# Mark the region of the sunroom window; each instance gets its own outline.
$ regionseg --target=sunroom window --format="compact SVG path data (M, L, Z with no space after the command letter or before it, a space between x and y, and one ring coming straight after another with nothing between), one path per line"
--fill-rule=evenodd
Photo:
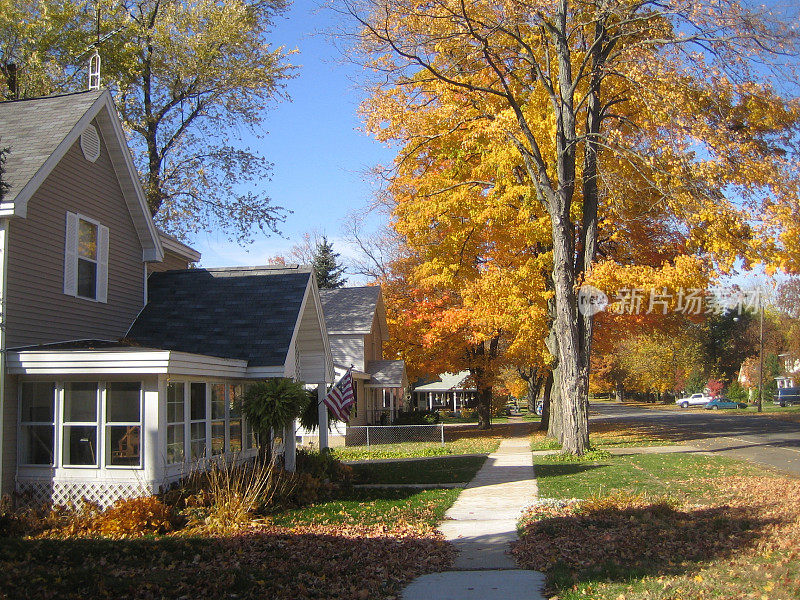
M229 386L229 446L230 451L236 453L242 451L242 437L243 433L241 412L239 404L242 393L242 386L238 384Z
M55 413L55 384L51 382L26 382L21 384L21 407L20 418L21 452L20 463L30 465L54 465L55 429L54 423Z
M191 383L190 388L190 448L191 454L190 458L194 460L200 459L206 457L206 383Z
M185 459L185 413L184 409L185 403L185 384L182 382L170 382L167 387L167 464L182 463Z
M211 449L212 455L218 455L225 452L225 410L226 406L225 395L225 384L211 384Z
M66 384L64 392L63 424L63 439L62 443L63 461L64 466L97 466L98 460L98 384L94 382L71 382Z
M106 465L116 467L122 466L131 467L141 465L141 384L137 382L108 382L106 386Z

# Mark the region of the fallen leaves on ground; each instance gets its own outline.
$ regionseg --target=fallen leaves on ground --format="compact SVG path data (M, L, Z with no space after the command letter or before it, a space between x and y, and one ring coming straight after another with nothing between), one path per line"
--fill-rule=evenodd
M453 560L453 549L431 527L400 523L389 527L382 525L302 525L290 527L256 524L238 535L211 537L188 537L173 535L155 539L118 540L98 539L0 539L0 599L48 598L213 599L275 598L299 600L320 598L365 600L394 598L404 584L420 574L442 570Z
M710 489L701 504L689 497L655 501L637 495L619 494L572 503L537 506L524 516L524 534L513 552L521 566L548 572L550 588L562 598L646 598L650 599L749 598L772 600L800 598L800 480L781 477L724 477L697 481L698 486Z

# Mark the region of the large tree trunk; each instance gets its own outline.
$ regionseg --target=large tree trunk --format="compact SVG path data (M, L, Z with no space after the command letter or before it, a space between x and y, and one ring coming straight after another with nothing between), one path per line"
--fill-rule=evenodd
M577 308L575 260L575 234L570 212L576 184L576 112L574 104L574 87L567 21L568 17L568 0L559 0L552 38L556 49L558 68L558 82L556 104L556 167L558 186L544 191L548 210L550 215L553 239L553 285L555 293L555 317L552 327L557 341L558 375L555 380L559 384L561 428L560 441L565 452L581 455L589 448L587 410L588 370L584 368L585 359Z
M492 428L491 419L491 414L492 386L486 386L481 384L477 384L478 406L477 405L478 420L478 429L484 430Z
M488 341L476 345L468 350L468 355L471 363L470 372L476 386L478 401L477 411L478 415L478 429L491 429L491 406L493 386L495 375L493 370L499 347L499 336L495 336Z
M539 430L549 432L550 421L551 417L551 394L553 387L553 372L551 371L547 377L544 385L544 389L541 420Z

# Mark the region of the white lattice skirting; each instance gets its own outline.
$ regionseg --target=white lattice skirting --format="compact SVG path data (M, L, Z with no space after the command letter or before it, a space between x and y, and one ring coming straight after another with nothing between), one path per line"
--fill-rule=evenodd
M155 491L153 487L143 482L134 481L118 482L88 481L84 480L64 481L59 481L36 479L17 479L17 490L25 503L38 504L66 505L70 503L79 504L84 500L99 504L102 508L106 508L121 498L129 498L152 495Z

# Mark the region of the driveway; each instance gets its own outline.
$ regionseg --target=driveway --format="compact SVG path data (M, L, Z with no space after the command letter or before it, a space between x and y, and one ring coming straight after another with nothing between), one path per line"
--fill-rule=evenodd
M800 476L800 424L792 422L734 411L706 411L702 407L686 409L647 409L615 403L591 403L590 408L590 422L603 421L637 422L656 426L660 424L672 432L677 431L681 442L704 450L758 463Z

